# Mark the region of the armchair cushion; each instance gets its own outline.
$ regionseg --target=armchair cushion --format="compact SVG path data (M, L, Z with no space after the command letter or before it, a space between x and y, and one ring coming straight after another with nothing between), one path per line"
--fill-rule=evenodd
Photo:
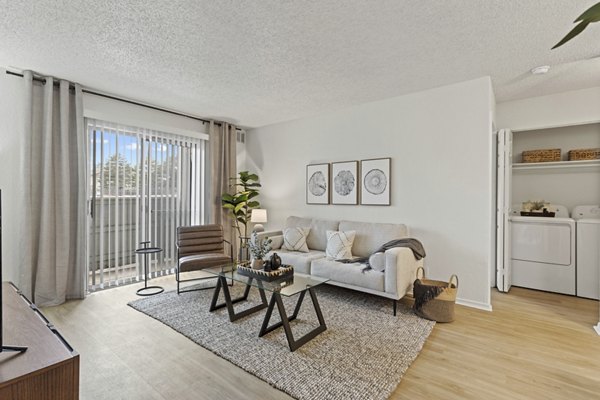
M231 263L231 258L222 253L204 253L200 254L185 256L180 258L178 264L179 272L187 272L226 264Z

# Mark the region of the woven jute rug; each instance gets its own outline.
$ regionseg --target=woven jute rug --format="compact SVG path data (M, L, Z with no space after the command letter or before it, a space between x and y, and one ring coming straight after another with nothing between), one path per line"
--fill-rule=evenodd
M212 312L208 312L213 290L207 290L179 294L169 292L131 302L130 306L160 321L200 345L297 399L387 399L397 386L405 372L420 352L435 323L420 318L405 306L399 304L398 315L393 317L391 301L375 296L327 285L317 287L318 298L328 329L294 352L290 352L283 329L277 329L259 339L258 335L266 309L231 323L225 308ZM319 325L309 296L307 294L297 319L291 323L295 338ZM248 303L236 303L236 311L258 304L260 300L257 290L252 288ZM298 296L283 299L289 314L292 313ZM231 288L233 297L241 295L244 285L236 284ZM277 322L279 316L275 309L270 323Z

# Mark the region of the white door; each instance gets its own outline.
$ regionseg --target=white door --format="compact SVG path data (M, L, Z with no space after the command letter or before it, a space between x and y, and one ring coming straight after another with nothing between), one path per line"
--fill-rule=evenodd
M498 140L497 147L497 227L497 275L496 284L498 289L502 292L509 292L511 285L511 231L509 218L510 214L511 201L512 161L512 132L509 130L500 130L497 136Z

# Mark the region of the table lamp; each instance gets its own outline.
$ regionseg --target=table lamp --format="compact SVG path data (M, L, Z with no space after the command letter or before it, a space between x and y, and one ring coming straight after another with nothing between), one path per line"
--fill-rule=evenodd
M261 224L267 222L267 210L265 209L253 209L251 215L251 222L255 224L253 230L253 232L263 232L265 227Z

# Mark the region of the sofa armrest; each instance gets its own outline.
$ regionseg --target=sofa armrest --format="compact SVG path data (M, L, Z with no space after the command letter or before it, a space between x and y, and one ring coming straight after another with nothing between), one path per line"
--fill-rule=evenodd
M416 270L419 266L423 266L423 259L419 260L416 259L411 249L404 247L397 247L385 251L385 291L396 296L399 300L407 293L412 292L412 286L415 279Z
M271 238L272 242L272 250L275 250L280 249L283 243L283 232L280 230L275 230L273 231L269 231L261 232L257 234L258 240L261 241L267 238Z

